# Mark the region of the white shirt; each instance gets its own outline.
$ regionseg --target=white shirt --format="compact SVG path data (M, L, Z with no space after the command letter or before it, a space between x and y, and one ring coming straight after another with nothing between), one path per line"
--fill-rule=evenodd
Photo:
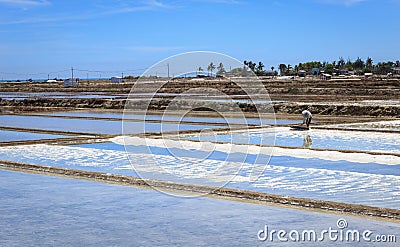
M304 110L303 112L302 110L302 114L303 118L308 118L312 117L312 115L310 111L306 110Z

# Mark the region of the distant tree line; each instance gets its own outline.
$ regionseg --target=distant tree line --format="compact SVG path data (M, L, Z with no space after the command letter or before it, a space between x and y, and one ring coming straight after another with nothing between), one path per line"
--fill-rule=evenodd
M285 64L279 64L278 71L279 69L281 75L288 76L293 76L301 74L316 75L323 73L334 75L344 74L350 71L356 75L363 75L366 73L371 73L381 75L386 75L392 72L394 68L400 68L400 61L398 60L395 62L390 61L386 62L379 62L374 65L372 58L368 57L365 61L359 57L354 62L350 58L346 60L340 56L339 60L330 62L311 61L303 63L298 63L297 65ZM235 68L230 71L230 74L245 76L251 71L258 76L268 75L271 76L276 76L278 73L273 65L269 70L265 70L265 65L260 61L257 63L250 60L244 60L242 68ZM213 71L217 68L216 76L221 76L225 75L226 71L223 64L221 63L217 66L212 62L207 66L208 76L213 76ZM204 70L200 67L198 67L198 73Z
M379 62L376 64L374 64L372 58L368 57L365 61L358 57L355 61L351 61L351 59L344 60L341 56L338 61L326 62L313 61L304 63L300 63L294 66L290 64L280 64L279 68L281 75L297 75L300 71L304 71L308 74L312 74L313 70L316 69L321 72L333 75L334 74L339 74L344 71L354 71L354 74L361 75L365 73L372 73L376 74L385 75L392 72L394 68L400 68L400 61L398 60L395 62L390 61L388 62Z
M230 69L229 71L226 70L223 63L221 62L217 65L212 62L207 66L207 74L205 74L202 66L196 68L196 76L221 77L228 75L241 76L248 76L253 73L258 76L277 76L279 69L280 75L287 76L295 76L300 74L307 75L318 75L322 73L333 75L343 74L352 71L352 74L363 75L366 73L371 73L381 75L386 75L394 71L394 67L399 69L396 71L400 71L400 61L398 60L395 62L390 61L386 62L379 62L374 65L372 58L368 57L365 61L358 57L354 62L350 59L344 60L342 56L336 61L328 62L312 61L301 63L294 65L280 63L276 71L274 66L271 66L270 69L265 69L265 66L262 61L257 62L257 63L250 60L244 60L242 67ZM130 75L123 78L124 79L136 79L139 77Z

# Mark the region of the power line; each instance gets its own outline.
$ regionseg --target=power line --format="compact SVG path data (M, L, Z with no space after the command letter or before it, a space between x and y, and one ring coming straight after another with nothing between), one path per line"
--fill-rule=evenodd
M37 77L41 76L49 78L51 74L57 74L66 73L69 71L71 71L72 78L74 76L74 72L86 72L88 78L88 73L112 74L120 74L139 73L143 73L148 70L151 69L158 69L158 68L162 69L166 67L167 67L167 73L169 78L170 74L170 65L168 64L163 64L165 65L161 65L143 68L128 69L122 70L99 70L83 69L75 68L71 67L71 69L47 72L26 73L14 72L8 72L0 71L0 74L7 76L22 77ZM154 72L158 74L158 71Z

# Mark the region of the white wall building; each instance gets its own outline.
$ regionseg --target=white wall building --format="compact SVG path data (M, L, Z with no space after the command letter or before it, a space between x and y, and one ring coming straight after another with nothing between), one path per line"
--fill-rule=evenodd
M111 77L111 82L115 83L119 83L123 82L123 78L121 77L113 76L115 77Z
M73 87L78 86L79 82L79 78L69 78L65 80L64 81L64 87Z

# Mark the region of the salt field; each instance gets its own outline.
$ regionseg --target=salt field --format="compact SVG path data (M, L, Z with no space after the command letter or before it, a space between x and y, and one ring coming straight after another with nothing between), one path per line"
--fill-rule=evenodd
M0 92L0 98L6 100L21 100L37 98L72 98L83 99L98 98L113 99L118 97L122 97L122 95L110 95L99 92L77 92L73 93L61 92Z
M400 120L395 120L391 121L382 121L363 123L344 124L334 125L330 127L341 129L352 129L371 130L379 130L396 131L400 131Z
M365 0L248 1L244 0L146 0L132 1L110 0L68 1L42 0L0 0L0 247L39 246L138 247L159 246L163 247L342 246L400 246L400 73L399 24L400 0L375 1Z
M280 127L276 128L266 128L261 130L241 131L236 131L225 134L210 135L204 134L186 137L186 139L191 140L222 142L240 144L262 144L269 138L276 136L275 145L278 146L283 146L326 149L349 150L371 151L382 152L391 152L400 154L400 133L389 133L350 131L314 129L307 131L293 131L288 127Z
M36 116L1 115L0 116L1 127L11 127L31 129L38 129L54 131L64 131L81 133L102 134L122 134L122 126L121 121L103 120L68 119L64 119ZM146 123L139 121L135 122L125 122L129 134L133 134L149 132L173 131L182 130L198 130L206 128L214 128L223 127L225 126L212 125L208 126L184 124L178 125L165 123L161 124L155 123Z
M191 115L181 118L177 115L167 115L112 112L71 111L65 112L36 113L29 115L0 115L0 138L8 144L0 147L0 162L13 162L128 176L187 184L221 187L292 197L368 206L394 210L400 210L400 134L375 131L312 129L308 131L293 131L281 125L296 123L300 121L286 119L272 120L269 127L233 130L227 131L226 119ZM305 224L321 230L321 222L334 222L343 216L314 212L198 197L179 195L172 196L167 193L75 180L0 170L1 179L0 200L0 228L18 227L19 231L2 230L0 245L9 245L14 238L34 246L40 241L46 245L62 244L75 245L78 236L82 236L82 242L123 245L127 240L136 245L153 243L151 232L166 232L168 236L156 235L157 243L165 245L186 245L190 240L186 235L196 230L195 245L212 245L226 239L223 245L230 246L237 242L255 245L262 243L257 238L257 232L266 224L279 226L285 222L285 229L295 228ZM377 231L398 232L399 224L345 216L354 227L370 226ZM27 231L33 227L41 233L41 237L23 236L18 232ZM98 138L92 142L82 142L81 132ZM139 225L147 225L143 230L133 231L137 239L122 233L136 229ZM99 222L87 234L83 236L82 229L89 226L88 222ZM386 128L396 126L398 121L388 121L378 123ZM245 124L259 124L260 120L256 118L248 118ZM15 226L21 217L30 223ZM232 117L230 121L242 125L241 119ZM358 123L350 126L371 126L371 123ZM68 138L69 142L57 143L58 138ZM58 221L70 222L64 226L53 223ZM49 133L31 132L33 130L51 131ZM174 131L193 131L178 135ZM218 239L212 238L218 230L220 235ZM76 215L72 220L65 220L70 215ZM173 131L167 137L160 134ZM152 134L145 138L140 133ZM33 139L35 143L22 143ZM222 230L229 226L231 230Z
M135 146L135 153L128 148L129 158L139 165L143 163L144 167L135 166L130 163L124 148L119 139L115 138L114 143L88 144L67 147L41 144L13 147L0 147L0 160L4 160L52 166L137 176L135 169L139 169L142 175L151 178L163 178L170 171L179 174L195 184L219 185L227 179L229 169L235 169L240 168L238 174L229 178L231 181L227 187L291 196L295 196L382 207L399 209L400 201L400 157L396 156L361 154L356 155L343 153L312 151L304 156L290 150L275 148L273 156L259 156L250 152L243 161L244 153L238 153L234 155L221 151L216 151L205 159L201 159L207 154L201 150L184 153L188 150L169 149L158 146ZM256 181L250 181L249 175L255 163L268 161L271 157L269 164ZM222 163L229 167L204 180L199 180L204 173L211 171ZM160 167L160 171L148 164L155 164ZM176 158L170 153L179 154Z
M258 238L258 232L264 229L267 224L270 229L299 230L313 229L318 233L330 227L337 229L338 216L334 215L231 201L218 200L201 197L185 199L170 196L154 191L99 183L0 170L0 227L1 231L0 246L37 246L100 246L148 246L152 245L195 246L262 246L274 244L268 241L261 242ZM377 234L397 234L400 229L399 224L347 216L343 216L350 229L370 230ZM337 246L338 242L326 240L323 246ZM292 246L294 242L276 242L275 245ZM368 246L367 242L352 242L352 246ZM307 246L315 246L316 242L303 242Z
M179 115L164 115L148 113L138 114L140 113L131 113L127 112L123 113L116 112L86 111L73 111L69 112L60 112L40 113L38 114L45 115L53 116L70 117L82 117L105 118L111 118L129 120L139 120L170 121L189 122L213 124L240 124L257 125L261 124L260 118L256 117L248 117L245 119L238 117L228 117L224 118L218 117L211 117L197 116L193 117L189 115L186 115L183 117ZM269 116L270 119L263 119L263 124L273 125L294 124L298 123L298 120L282 119L276 119L272 116Z
M65 138L70 136L60 135L50 134L36 133L28 132L18 131L0 130L0 138L1 142L22 141L35 140L48 139Z

